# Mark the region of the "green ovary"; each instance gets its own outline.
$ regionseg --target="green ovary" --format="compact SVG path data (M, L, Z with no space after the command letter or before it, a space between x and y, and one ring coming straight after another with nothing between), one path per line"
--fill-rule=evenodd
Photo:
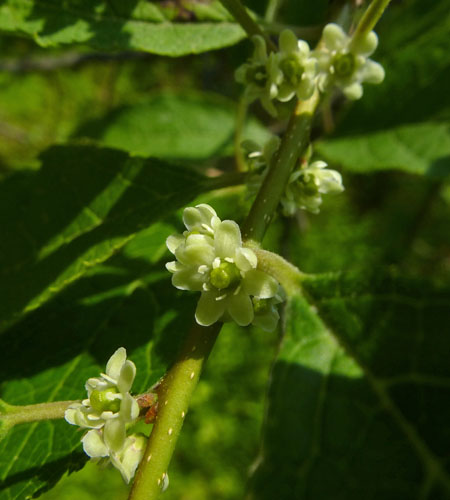
M253 296L252 300L255 314L268 312L269 307L269 299L261 299Z
M121 399L114 399L112 400L108 398L108 395L118 394L118 390L115 388L110 388L102 391L96 390L92 391L90 395L90 403L93 409L100 413L104 411L118 412L120 408Z
M222 290L228 288L233 285L238 283L241 279L240 271L234 263L225 262L220 262L222 263L218 267L212 270L210 276L210 283L217 289Z
M345 78L345 77L349 77L354 73L356 64L355 58L353 54L349 53L345 54L342 54L335 57L333 61L333 65L335 72L337 76Z
M295 58L291 57L283 60L280 64L280 68L283 73L286 79L293 85L297 85L300 83L304 70L304 69L298 62Z
M248 68L246 72L246 80L257 85L261 87L265 86L268 78L265 66L262 64L257 64L259 65L254 65Z

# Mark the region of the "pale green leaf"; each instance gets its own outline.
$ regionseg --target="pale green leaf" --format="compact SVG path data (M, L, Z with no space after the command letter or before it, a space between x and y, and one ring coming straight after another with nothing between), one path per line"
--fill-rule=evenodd
M343 168L358 173L364 173L382 170L401 170L410 173L435 177L444 177L450 174L450 127L447 123L437 122L425 122L352 135L340 137L321 142L316 145L317 152L326 160L335 165L339 165Z
M42 47L53 47L68 44L84 44L100 50L139 50L167 56L179 56L198 53L233 45L246 36L240 26L231 22L220 6L213 6L208 10L199 11L195 7L191 10L177 7L175 11L143 0L110 1L102 0L94 3L89 0L70 0L63 2L56 0L6 0L0 7L0 30L11 33L26 35L33 38ZM181 22L183 18L170 20L184 11L190 18L197 16L202 22Z
M75 135L79 137L89 137L97 140L104 145L117 148L140 155L171 159L204 160L213 156L222 156L232 153L236 121L236 105L231 101L215 94L189 92L182 94L157 94L138 104L117 109L101 119L88 122ZM242 137L263 144L269 135L265 128L253 118L244 129Z

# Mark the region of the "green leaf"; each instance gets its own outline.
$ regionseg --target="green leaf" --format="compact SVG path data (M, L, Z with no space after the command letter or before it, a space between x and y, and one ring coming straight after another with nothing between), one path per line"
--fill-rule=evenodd
M214 94L186 93L177 95L164 93L155 95L140 103L115 110L103 118L86 123L75 135L79 137L87 137L95 139L104 145L120 149L140 155L171 159L205 160L213 156L222 156L232 153L236 118L236 106L234 102ZM243 132L243 137L263 144L269 135L265 128L255 120L251 120Z
M102 372L109 357L119 346L124 346L137 367L137 376L133 386L133 393L138 394L148 389L162 376L172 362L183 338L186 324L193 318L194 305L189 297L181 296L169 283L169 274L156 255L146 259L118 255L112 259L107 267L97 267L46 304L18 322L2 335L2 347L8 354L0 365L0 395L7 403L17 405L71 399L81 399L85 397L84 385L87 379ZM17 500L36 496L52 486L64 472L80 468L87 459L82 450L80 440L83 435L76 426L72 426L63 421L49 421L15 426L0 442L0 486L3 500ZM158 224L153 226L153 248L164 243L169 228Z
M82 43L99 50L139 50L167 56L179 56L199 53L232 45L243 39L245 34L239 25L229 22L222 8L217 5L201 11L194 6L191 10L178 7L174 11L169 8L165 9L144 0L111 1L101 0L94 3L89 0L71 0L64 2L56 0L6 0L0 7L0 30L11 33L26 35L33 38L35 42L44 47L53 47L67 44ZM170 18L187 13L188 18L197 16L203 22L171 22ZM216 22L204 21L211 19Z
M63 146L51 148L42 157L42 169L37 172L19 172L0 183L0 215L1 233L9 236L0 242L0 324L2 328L12 320L42 304L69 284L84 275L87 270L101 263L113 255L139 231L158 221L190 201L201 192L217 186L217 179L207 179L188 169L152 159L131 158L126 154L116 150L84 146Z
M255 499L281 499L304 498L349 500L354 498L415 499L444 499L450 496L450 475L448 457L450 438L448 423L450 416L450 367L448 360L450 338L445 329L449 319L450 290L435 289L426 282L406 279L378 271L369 277L355 273L326 275L308 278L303 285L308 301L298 296L291 299L286 312L286 332L272 373L262 451L252 485Z
M348 170L359 173L366 173L381 170L396 169L415 174L425 175L438 178L446 177L450 172L450 127L447 123L433 122L425 122L366 133L362 133L321 142L316 145L317 152L327 161L339 165Z

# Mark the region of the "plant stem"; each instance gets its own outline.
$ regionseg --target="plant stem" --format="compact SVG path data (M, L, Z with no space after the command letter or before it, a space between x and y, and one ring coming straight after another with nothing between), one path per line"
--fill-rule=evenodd
M305 101L299 101L289 123L279 148L272 162L246 220L243 226L243 238L249 240L261 241L267 228L271 221L292 171L298 159L306 149L309 143L311 125L315 110L319 102L319 94L316 90L311 98Z
M264 18L265 18L265 21L270 23L274 21L281 6L283 0L269 0L266 10Z
M4 421L7 425L12 426L23 423L33 422L43 420L59 419L64 417L65 410L73 403L78 403L81 401L57 401L55 402L43 403L31 405L21 406L6 405L2 404L2 411L0 414L0 421Z
M207 328L195 324L189 334L181 354L175 364L168 372L157 390L158 396L158 413L155 424L149 439L145 454L140 465L132 488L130 492L129 500L153 500L158 497L185 417L187 413L191 396L198 382L203 367L213 347L222 324L216 324Z
M353 35L351 40L350 47L353 47L359 43L361 39L365 38L368 33L373 30L378 21L391 0L373 0L365 12L363 16L359 22Z
M242 27L245 30L249 37L256 35L262 36L265 39L267 47L269 51L275 51L278 49L275 45L271 40L263 31L260 27L250 16L239 0L220 0L223 6L232 14L235 19Z
M297 267L290 263L278 254L262 249L256 244L251 241L243 245L249 248L256 254L258 261L257 267L275 278L283 287L288 295L301 294L301 280L307 275L300 271Z

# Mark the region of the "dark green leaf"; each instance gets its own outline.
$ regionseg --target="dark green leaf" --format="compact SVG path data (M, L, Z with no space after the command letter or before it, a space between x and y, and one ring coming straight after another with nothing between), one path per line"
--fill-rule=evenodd
M132 391L137 394L149 388L163 375L176 354L185 332L183 325L190 322L193 312L192 300L179 294L169 283L169 277L157 252L148 258L117 256L111 260L109 267L98 267L70 286L62 293L17 323L2 335L4 350L9 355L2 360L0 371L1 397L10 404L29 404L58 400L85 398L84 384L88 377L99 375L110 355L120 346L126 347L129 356L137 365L137 376ZM21 500L40 493L54 484L63 473L81 467L87 461L80 444L81 434L77 428L61 421L18 425L0 441L0 486L4 500ZM171 227L154 225L150 251L163 244Z
M101 50L120 50L131 49L145 51L161 55L176 56L199 53L232 45L246 36L240 26L231 22L221 6L216 4L207 9L199 9L193 1L193 9L178 7L173 10L144 0L110 1L102 0L94 3L89 0L71 0L64 2L56 0L8 0L0 6L0 30L17 34L24 34L30 36L41 46L48 47L77 43L82 43ZM197 18L202 22L176 22L185 19Z
M450 416L450 367L448 360L450 338L445 329L449 319L450 290L434 290L428 283L397 278L393 275L378 272L369 277L357 274L326 275L306 280L304 286L309 304L302 297L293 297L287 308L285 336L272 374L261 461L253 480L254 499L288 499L298 498L351 500L355 498L412 499L444 499L450 496L450 476L448 458L450 439L448 423Z
M109 258L139 231L166 216L190 201L201 192L215 185L213 180L208 181L203 177L190 170L158 161L133 158L117 150L88 147L53 147L42 156L42 169L38 172L23 172L13 175L0 185L0 217L1 233L9 236L0 242L0 325L4 326L12 319L39 306L90 269Z

